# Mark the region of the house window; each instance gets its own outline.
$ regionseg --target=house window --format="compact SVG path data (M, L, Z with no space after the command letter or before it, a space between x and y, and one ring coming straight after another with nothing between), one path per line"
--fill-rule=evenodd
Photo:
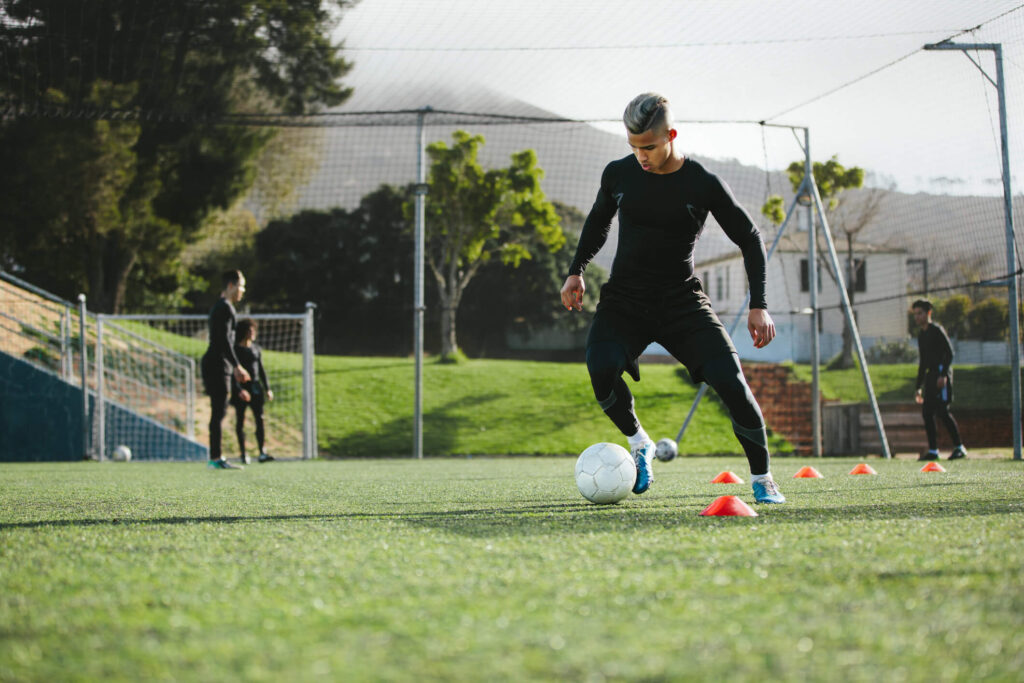
M715 274L715 299L719 301L723 301L723 279L721 270L716 269Z
M866 278L866 261L863 259L854 259L855 276L854 287L854 292L867 292ZM805 292L809 291L809 283L808 260L803 258L800 265L801 277L801 292ZM818 291L822 292L822 279L819 273L818 282Z
M730 296L730 277L729 268L727 265L725 268L725 273L724 277L725 281L725 299L728 299Z

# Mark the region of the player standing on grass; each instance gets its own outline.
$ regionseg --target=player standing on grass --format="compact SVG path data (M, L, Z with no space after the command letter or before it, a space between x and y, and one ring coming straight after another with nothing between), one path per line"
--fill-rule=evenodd
M272 401L274 397L262 360L262 350L256 342L258 327L257 322L249 317L238 322L235 333L235 354L243 368L247 371L251 378L249 382L232 382L231 404L236 408L236 435L240 451L240 461L244 464L249 464L250 460L247 454L244 425L247 406L252 411L256 438L259 451L258 462L265 463L275 460L265 450L265 423L263 413L265 401Z
M762 503L785 503L785 498L770 474L766 432L762 413L744 378L736 351L693 270L693 251L710 212L742 252L751 295L748 328L756 348L765 347L775 336L775 325L766 309L766 254L759 230L724 182L678 149L668 99L654 93L644 93L631 100L623 117L633 154L609 163L603 172L597 197L583 227L577 250L561 292L561 303L568 309L582 310L585 268L605 243L613 216L619 214L619 243L608 282L602 287L598 307L588 336L586 358L595 397L606 414L627 438L638 470L634 493L644 493L652 483L655 445L644 430L634 410L634 399L621 374L626 371L639 382L638 357L651 342L658 342L687 367L695 380L707 382L719 395L732 416L733 430L744 450L749 463L755 500Z
M209 345L201 361L201 367L204 385L212 403L209 427L209 467L217 469L244 469L229 462L221 456L222 422L226 414L231 390L232 376L239 383L251 381L250 375L240 364L234 350L236 315L234 304L242 300L246 285L244 276L238 269L224 272L221 296L211 309L209 316Z
M962 441L958 426L949 409L953 394L953 376L952 372L953 350L945 330L931 320L933 307L930 301L918 298L911 306L915 323L921 328L917 338L919 349L919 363L915 401L921 405L929 451L920 455L919 460L924 461L939 460L935 417L939 418L948 432L955 447L948 459L954 460L966 457L967 453Z

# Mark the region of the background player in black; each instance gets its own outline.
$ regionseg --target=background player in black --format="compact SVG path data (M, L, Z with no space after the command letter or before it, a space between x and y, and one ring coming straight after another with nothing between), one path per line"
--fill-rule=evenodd
M953 394L953 375L952 371L953 353L952 347L944 328L931 321L933 306L928 300L920 299L911 304L915 323L921 328L918 335L919 361L915 399L917 403L921 403L929 450L920 456L918 460L939 460L935 417L939 418L948 432L955 447L948 459L953 460L966 457L967 453L963 445L958 426L949 409Z
M211 400L211 413L209 427L209 466L216 469L241 469L221 456L222 422L227 410L232 378L239 382L247 382L251 379L248 372L240 365L234 351L236 316L234 305L242 299L246 284L244 275L238 270L224 272L221 296L211 309L209 316L209 344L200 364L205 388Z
M687 367L694 378L712 386L730 411L734 430L748 458L756 501L782 504L786 500L771 477L765 427L761 411L746 382L733 345L693 272L693 251L710 212L742 252L752 297L747 325L756 349L771 343L776 331L765 300L766 260L763 241L752 219L738 204L727 185L679 150L667 99L655 93L643 93L628 104L623 117L633 154L608 164L602 175L599 192L582 230L578 248L560 295L564 307L581 311L585 287L583 271L606 241L613 215L619 214L619 239L609 281L604 286L587 341L587 363L595 396L604 411L628 440L639 471L634 493L645 492L653 479L652 462L655 447L636 415L632 394L622 377L624 370L639 381L638 356L655 340Z
M258 327L256 322L248 317L238 322L235 332L235 341L234 350L241 366L247 371L252 379L248 382L233 381L231 400L236 412L236 435L240 451L240 459L245 465L250 463L246 450L244 426L246 409L251 407L255 428L255 433L259 450L258 462L265 463L275 459L265 452L265 429L263 413L264 401L273 401L273 394L262 361L262 350L256 342Z

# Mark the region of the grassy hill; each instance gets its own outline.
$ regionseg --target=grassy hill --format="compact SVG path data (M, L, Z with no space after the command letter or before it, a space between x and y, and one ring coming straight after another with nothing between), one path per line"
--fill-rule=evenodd
M455 365L441 365L430 359L424 365L424 451L425 455L540 454L572 454L597 441L624 441L595 403L584 363L555 363L503 360L471 360ZM317 356L316 362L320 454L330 457L379 456L409 456L412 451L414 364L413 359ZM630 383L645 430L655 439L676 435L698 389L676 365L644 364L641 371L642 382ZM741 454L728 416L712 391L708 393L680 447L681 454ZM957 368L957 406L1004 408L1009 399L1009 378L1006 368L987 366ZM917 365L880 365L871 367L872 381L880 401L908 401L913 393ZM822 393L826 398L853 401L867 400L860 372L856 369L821 372ZM769 443L773 454L790 450L785 440L772 436ZM795 366L797 377L810 381L810 366Z
M424 453L428 455L471 454L573 454L594 442L624 440L596 404L584 363L554 363L502 360L471 360L452 366L429 361L424 364ZM412 449L414 361L402 358L317 357L319 446L323 455L342 457L375 455L408 456ZM630 383L644 427L654 439L676 435L698 389L673 365L643 365L640 383ZM701 406L681 446L681 453L740 453L728 416L715 398ZM783 441L772 439L772 451L786 449Z

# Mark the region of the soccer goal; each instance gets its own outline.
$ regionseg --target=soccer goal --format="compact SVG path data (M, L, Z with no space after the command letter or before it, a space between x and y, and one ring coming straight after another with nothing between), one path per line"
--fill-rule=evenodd
M183 403L186 413L182 418L176 413L171 419L181 421L175 426L200 443L208 444L210 409L197 369L208 344L208 317L204 315L143 315L101 315L98 322L96 380L101 402L112 401L130 407L133 413L156 417L164 412L169 401L154 386L178 386L187 389L187 397ZM265 403L266 450L277 458L296 458L309 459L317 457L314 375L313 304L307 304L306 312L300 314L240 313L239 318L250 318L258 324L257 343L263 351L263 361L275 400ZM107 458L117 445L138 442L139 421L120 421L105 410L94 419L94 445L103 444L101 458ZM237 452L234 410L229 409L223 428L223 447L226 458ZM162 363L136 361L135 354L139 348L160 349L168 360ZM246 444L256 444L253 422L250 416L245 422ZM182 459L177 457L153 453L142 456L148 459ZM145 393L138 390L140 374L147 377Z

